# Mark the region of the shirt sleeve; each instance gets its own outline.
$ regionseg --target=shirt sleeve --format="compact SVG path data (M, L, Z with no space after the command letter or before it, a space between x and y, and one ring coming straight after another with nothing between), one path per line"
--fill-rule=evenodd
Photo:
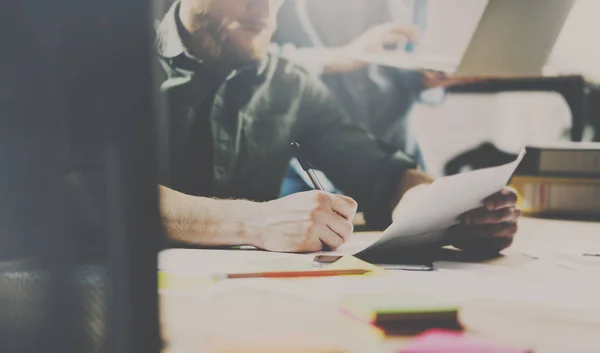
M359 126L352 124L342 109L323 84L316 79L310 81L306 86L299 113L302 124L299 136L299 141L308 154L315 168L323 171L342 192L356 200L364 214L368 226L377 229L383 229L391 224L392 202L396 195L396 190L404 172L417 167L415 161L401 151L377 139Z

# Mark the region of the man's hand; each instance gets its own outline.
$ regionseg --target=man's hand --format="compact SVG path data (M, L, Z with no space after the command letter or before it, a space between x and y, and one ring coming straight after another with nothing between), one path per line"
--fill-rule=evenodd
M353 232L352 221L357 211L357 203L349 197L331 194L319 191L311 191L291 195L280 199L256 205L256 210L249 212L254 218L246 221L255 240L254 246L265 250L283 252L310 252L321 251L325 245L333 250L343 244Z
M340 246L354 232L352 223L357 209L357 203L351 198L318 191L299 193L277 200L261 203L244 200L222 200L186 195L160 185L160 203L163 222L170 240L176 242L204 246L223 246L250 245L266 250L284 252L312 252L322 250L324 246L334 249Z
M482 201L484 206L461 215L459 224L451 228L449 232L450 238L449 244L466 251L472 251L492 253L496 253L510 246L517 231L517 222L522 213L517 204L517 194L512 188L506 188ZM426 174L417 170L409 170L404 175L397 189L397 197L393 204L392 219L395 221L401 218L407 212L405 208L429 191L428 186L435 180Z
M510 188L505 188L500 192L484 200L484 207L470 211L460 217L461 223L450 230L450 238L451 245L464 250L491 253L496 253L510 246L518 229L517 222L521 215L521 211L517 204L517 196L514 190Z

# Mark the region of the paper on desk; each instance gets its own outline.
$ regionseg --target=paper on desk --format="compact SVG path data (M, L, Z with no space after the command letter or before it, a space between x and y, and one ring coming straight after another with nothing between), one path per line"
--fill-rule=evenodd
M457 223L459 216L468 211L481 207L484 199L501 190L506 185L525 154L524 149L515 161L501 166L483 169L437 179L433 184L415 188L407 193L400 202L398 208L401 218L392 223L379 238L362 239L356 236L335 251L327 254L346 255L362 254L368 251L381 250L390 251L418 246L432 245L442 242L448 228Z
M184 249L171 249L160 252L158 259L158 268L163 272L181 276L200 277L210 276L215 273L230 273L276 271L283 271L306 270L313 269L312 259L301 254L296 254L278 253L255 250L206 250Z

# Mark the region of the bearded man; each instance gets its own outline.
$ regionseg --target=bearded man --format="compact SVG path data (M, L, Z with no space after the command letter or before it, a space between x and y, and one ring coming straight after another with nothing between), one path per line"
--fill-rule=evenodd
M393 211L403 195L417 185L427 185L433 179L416 169L416 164L411 158L376 139L350 121L322 83L299 67L266 52L276 26L276 14L283 0L182 0L173 4L158 30L158 53L168 78L161 86L167 97L170 114L169 179L161 182L161 209L169 238L178 242L202 246L251 245L264 250L291 252L308 252L340 247L353 233L352 221L359 203L371 228L382 229L391 224ZM510 245L515 234L520 211L516 205L516 194L507 189L484 200L484 207L469 212L451 232L449 244L470 250L498 251ZM292 154L289 144L298 140L317 169L323 170L346 196L316 191L304 192L277 199L279 188Z

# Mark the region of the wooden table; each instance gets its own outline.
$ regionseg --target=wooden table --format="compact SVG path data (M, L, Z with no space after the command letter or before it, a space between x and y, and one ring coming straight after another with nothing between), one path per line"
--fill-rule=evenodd
M514 244L500 263L476 264L459 264L437 273L419 273L397 272L392 274L395 292L426 295L441 299L448 297L462 299L461 319L470 333L522 346L534 348L534 352L600 352L600 258L582 257L582 253L593 250L600 250L600 223L530 219L526 218L521 221L518 235ZM310 288L312 293L323 287L323 299L327 297L328 282L300 282L308 280L257 280L263 282L237 282L234 280L191 290L177 290L162 292L160 296L161 324L166 344L164 352L397 352L411 337L383 338L375 331L340 314L335 302L310 298L295 294L294 289L299 290ZM353 278L353 285L364 280L364 290L381 279L367 279ZM538 257L521 265L514 261L525 256ZM478 298L472 294L478 291L485 294ZM168 260L177 263L177 255Z

